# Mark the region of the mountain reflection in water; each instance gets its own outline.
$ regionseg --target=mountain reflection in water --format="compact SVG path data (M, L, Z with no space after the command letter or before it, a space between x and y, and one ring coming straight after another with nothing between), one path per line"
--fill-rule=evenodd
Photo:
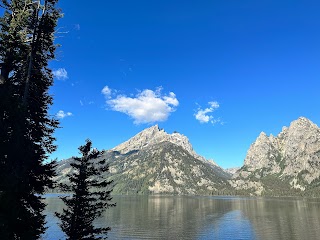
M117 207L109 209L104 216L96 221L96 225L109 226L113 229L107 235L111 239L228 239L315 239L319 239L320 233L320 200L310 199L254 198L182 196L114 196ZM66 239L57 225L58 221L54 216L55 211L62 212L63 202L54 194L49 194L45 200L48 205L46 210L48 226L44 239Z

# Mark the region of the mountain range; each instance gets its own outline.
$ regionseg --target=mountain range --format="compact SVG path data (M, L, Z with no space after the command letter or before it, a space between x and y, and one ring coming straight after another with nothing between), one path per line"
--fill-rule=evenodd
M320 179L320 130L318 126L306 118L302 117L291 123L289 127L283 127L282 131L276 136L268 136L262 131L248 151L242 167L225 170L217 165L213 160L208 160L197 154L186 136L177 132L171 134L167 133L157 125L148 128L137 134L125 142L109 150L105 150L100 158L106 159L110 167L110 171L101 176L115 181L114 194L186 194L201 195L205 194L262 195L285 196L298 195L317 196L319 191ZM67 182L67 175L71 170L70 163L73 159L71 158L58 162L57 175L54 180L58 182Z

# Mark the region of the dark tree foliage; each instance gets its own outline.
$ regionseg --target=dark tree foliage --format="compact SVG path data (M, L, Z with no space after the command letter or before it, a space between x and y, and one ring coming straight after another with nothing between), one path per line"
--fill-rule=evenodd
M90 140L86 140L86 144L79 147L82 158L74 157L74 162L70 164L73 170L68 176L71 185L60 184L62 190L73 193L72 197L61 197L67 208L64 209L62 213L56 213L57 217L61 219L61 223L60 226L70 240L81 239L107 239L107 233L110 229L110 227L102 228L93 226L93 221L102 215L107 208L116 206L111 201L112 199L111 194L113 181L109 181L100 177L102 173L108 171L109 167L105 159L100 159L101 152L95 149L92 149L92 143Z
M45 206L40 195L44 193L47 187L51 187L55 163L45 163L49 154L55 150L53 133L59 122L48 115L48 110L52 102L52 98L48 93L49 88L53 83L53 76L51 71L48 67L48 62L55 57L54 33L60 13L56 6L57 0L34 1L30 0L1 0L0 5L4 10L4 14L0 19L0 66L1 70L0 81L0 239L38 239L45 230L45 217L43 213Z

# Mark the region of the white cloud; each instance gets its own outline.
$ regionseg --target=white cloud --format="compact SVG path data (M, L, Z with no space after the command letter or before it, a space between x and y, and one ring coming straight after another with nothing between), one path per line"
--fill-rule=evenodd
M204 109L202 109L199 107L197 111L194 115L197 120L201 123L207 123L211 122L213 125L222 121L219 119L215 119L210 113L214 112L215 110L219 108L219 103L215 101L214 102L210 102L208 103L209 107Z
M171 93L170 91L169 96L165 96L163 97L164 101L168 104L170 104L174 106L178 106L179 103L174 93L172 91Z
M70 112L65 112L62 110L60 110L56 115L57 118L62 119L66 117L67 117L74 115Z
M175 94L171 92L167 95L161 94L162 88L158 88L154 91L146 89L131 97L124 95L119 95L114 98L110 97L111 89L104 87L102 93L108 98L106 102L107 104L112 110L124 113L134 119L134 124L150 123L162 121L166 121L169 116L171 112L174 112L179 104Z
M107 86L106 86L102 89L101 93L107 98L111 98L111 96L112 90Z
M55 77L59 80L64 80L68 79L68 74L66 70L67 69L61 68L58 69L53 71L53 73L54 77Z
M219 108L219 103L215 101L214 102L210 102L208 103L211 107L211 108L215 109Z

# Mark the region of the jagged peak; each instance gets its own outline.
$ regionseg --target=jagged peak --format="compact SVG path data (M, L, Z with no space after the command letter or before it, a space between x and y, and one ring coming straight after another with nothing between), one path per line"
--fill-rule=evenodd
M269 137L262 131L257 139L250 147L247 153L244 164L251 173L258 169L268 169L269 173L280 173L281 171L285 174L294 176L302 169L304 169L309 166L309 163L316 160L318 156L314 153L319 150L320 134L320 129L310 120L304 117L301 117L296 120L292 121L289 127L283 127L281 132L275 138L271 133ZM314 168L310 165L310 169ZM281 159L281 165L279 162Z
M259 141L259 142L263 140L269 139L271 141L277 138L282 138L288 132L292 132L293 130L300 129L310 128L319 129L318 126L309 119L305 117L299 117L299 118L291 122L289 127L285 126L282 127L282 131L276 136L270 134L269 138L268 136L265 132L261 131L258 137L257 136L256 142Z
M164 141L168 141L176 144L184 146L186 143L186 145L190 145L189 141L186 137L181 134L177 133L169 134L162 129L159 128L158 124L155 125L150 127L143 130L125 142L119 145L112 149L113 150L119 151L123 153L133 150L138 150L145 147L149 145L156 144Z
M311 120L305 117L301 116L296 120L299 121L304 121L311 122Z
M272 134L270 134L269 139L271 142L275 142L277 139L277 137Z
M311 126L317 127L317 125L315 124L309 119L305 117L299 117L298 119L291 122L290 127L290 128L294 127L298 127Z
M262 137L266 137L268 135L266 133L262 131L261 133L260 131L259 138L261 136Z
M266 133L262 131L259 135L256 141L261 141L267 139L268 139L268 137Z
M188 138L182 134L176 132L169 134L162 129L161 130L157 124L143 130L128 140L113 148L112 150L120 152L122 154L135 150L140 150L147 147L166 141L176 145L180 146L189 152L193 156L198 159L202 161L206 161L206 159L195 152Z
M140 133L145 132L156 132L161 131L157 123L156 125L154 125L145 129L140 132Z

